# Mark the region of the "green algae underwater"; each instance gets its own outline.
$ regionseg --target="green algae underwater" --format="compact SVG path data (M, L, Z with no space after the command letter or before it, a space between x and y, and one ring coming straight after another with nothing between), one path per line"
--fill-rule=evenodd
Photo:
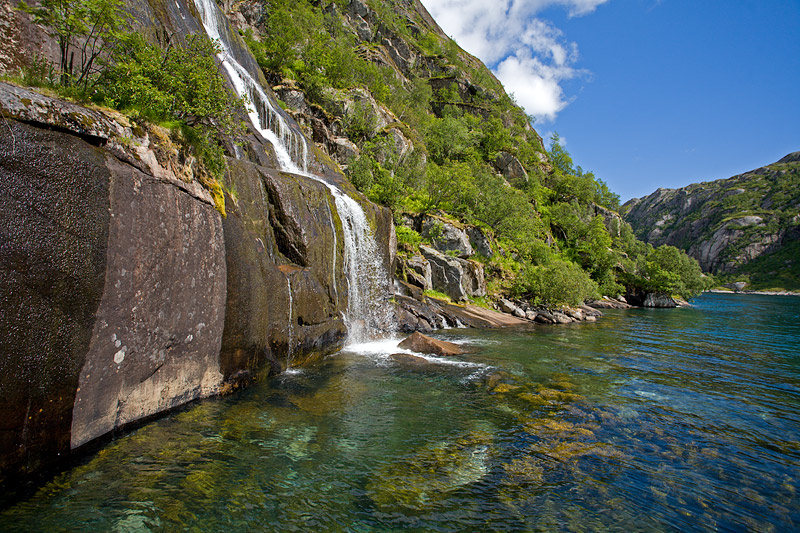
M399 365L389 357L397 343L385 342L354 346L313 366L282 375L230 397L199 402L120 437L40 489L33 497L0 512L0 530L7 531L308 531L676 531L732 530L790 531L800 526L800 298L706 294L685 309L608 311L598 322L510 331L447 330L436 336L464 344L469 353L456 359L412 367Z

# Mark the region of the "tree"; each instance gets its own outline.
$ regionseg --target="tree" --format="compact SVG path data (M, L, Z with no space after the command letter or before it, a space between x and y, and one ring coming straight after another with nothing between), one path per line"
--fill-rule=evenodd
M707 282L703 275L698 262L679 249L668 245L663 245L653 250L645 259L644 276L646 280L645 289L651 292L661 292L680 296L684 298L689 298L699 293L706 288Z
M130 16L122 10L123 0L41 0L39 6L31 6L22 0L17 8L31 15L33 22L45 26L47 30L57 41L59 46L61 79L62 85L67 86L73 82L87 84L91 74L97 73L96 66L97 59L107 52L114 42L118 32L129 25ZM75 50L80 52L80 63L76 73L75 69Z
M226 88L224 79L218 68L216 56L221 48L204 35L188 35L184 43L162 48L148 42L140 33L129 33L120 36L96 84L95 100L118 109L132 110L154 121L178 121L187 140L196 150L208 171L215 176L220 176L225 168L224 153L220 141L221 136L240 133L243 127L238 115L245 102L241 99L231 97Z
M529 298L535 303L555 306L562 305L578 306L588 299L598 297L598 286L583 269L574 263L557 258L553 258L551 262L543 266L527 265L516 279L513 291L515 295Z

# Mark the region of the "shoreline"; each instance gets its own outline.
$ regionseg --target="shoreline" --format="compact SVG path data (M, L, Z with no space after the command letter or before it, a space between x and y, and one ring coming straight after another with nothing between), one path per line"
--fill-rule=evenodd
M725 294L748 295L791 296L800 296L800 292L786 291L736 291L732 290L712 289L704 292L707 292L717 294Z

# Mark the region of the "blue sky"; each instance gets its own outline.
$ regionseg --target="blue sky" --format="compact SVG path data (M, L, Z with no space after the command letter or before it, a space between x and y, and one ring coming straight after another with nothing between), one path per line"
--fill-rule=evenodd
M545 137L557 130L577 165L594 172L625 200L649 194L659 187L678 187L696 182L725 178L768 164L800 148L800 0L421 0L441 26L468 51L483 59L528 113L536 117L535 128Z

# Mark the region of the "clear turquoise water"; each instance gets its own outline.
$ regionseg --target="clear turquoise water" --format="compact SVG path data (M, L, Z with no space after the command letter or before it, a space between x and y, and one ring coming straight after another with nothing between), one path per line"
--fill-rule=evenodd
M800 297L704 295L690 309L610 311L599 322L511 331L450 330L440 337L464 343L472 352L459 358L468 365L434 364L414 370L387 359L387 344L343 352L299 373L282 376L228 398L205 401L165 417L118 439L42 488L33 498L0 512L0 530L7 531L309 531L552 531L799 530L800 518Z

